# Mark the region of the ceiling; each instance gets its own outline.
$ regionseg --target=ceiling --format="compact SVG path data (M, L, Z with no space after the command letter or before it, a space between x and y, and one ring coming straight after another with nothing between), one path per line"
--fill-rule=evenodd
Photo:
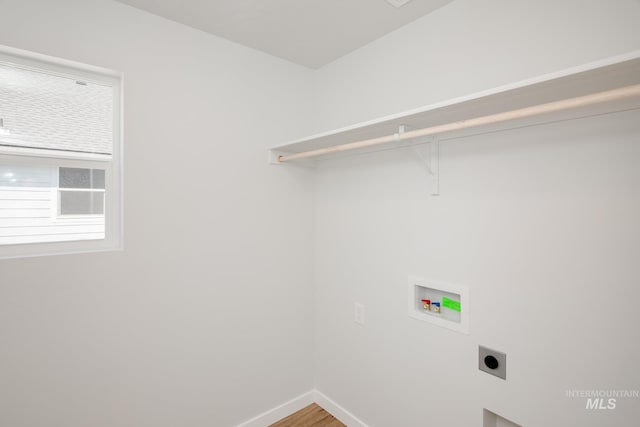
M384 0L116 0L123 3L224 38L310 68L319 68L358 48L439 8L453 0L412 0L398 9ZM404 0L389 0L394 3L402 3Z

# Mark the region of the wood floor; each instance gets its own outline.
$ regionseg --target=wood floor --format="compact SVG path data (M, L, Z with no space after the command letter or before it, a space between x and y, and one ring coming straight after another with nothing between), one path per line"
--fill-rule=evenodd
M346 427L345 425L315 403L314 403L297 412L273 424L268 427Z

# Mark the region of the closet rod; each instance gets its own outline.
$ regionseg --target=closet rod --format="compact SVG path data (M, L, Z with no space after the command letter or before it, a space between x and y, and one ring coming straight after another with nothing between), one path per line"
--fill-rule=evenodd
M466 129L544 114L619 100L636 96L640 96L640 84L562 100L518 109L430 127L348 143L304 152L281 155L277 158L279 162L284 162L334 153L388 143L395 142L452 131Z

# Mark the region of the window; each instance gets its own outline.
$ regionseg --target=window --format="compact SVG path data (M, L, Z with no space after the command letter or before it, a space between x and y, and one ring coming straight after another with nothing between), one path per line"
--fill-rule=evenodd
M118 73L63 61L14 51L6 52L0 51L0 257L7 257L117 249L121 244L121 194L120 81Z
M104 216L105 176L105 171L98 169L64 168L59 168L59 215L91 215Z

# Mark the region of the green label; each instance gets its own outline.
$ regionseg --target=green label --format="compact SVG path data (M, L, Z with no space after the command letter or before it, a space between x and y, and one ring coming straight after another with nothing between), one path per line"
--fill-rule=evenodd
M458 312L462 311L461 310L460 302L458 301L453 300L446 297L442 297L442 306Z

